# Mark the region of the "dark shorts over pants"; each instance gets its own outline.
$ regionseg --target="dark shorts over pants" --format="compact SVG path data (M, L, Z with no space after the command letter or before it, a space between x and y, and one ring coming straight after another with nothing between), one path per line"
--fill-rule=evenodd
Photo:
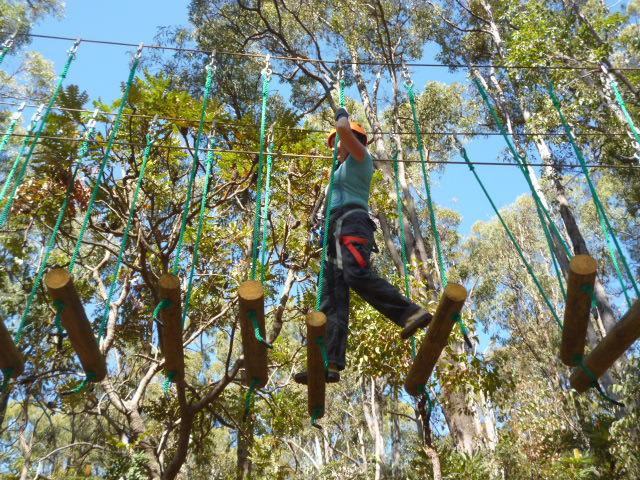
M360 207L346 206L335 209L331 213L331 223L328 242L328 260L325 265L325 278L322 302L320 309L327 317L327 347L329 362L340 370L344 369L348 330L350 288L379 312L402 328L408 318L421 308L404 296L390 283L377 275L370 267L370 258L374 243L374 234L376 227L366 211Z

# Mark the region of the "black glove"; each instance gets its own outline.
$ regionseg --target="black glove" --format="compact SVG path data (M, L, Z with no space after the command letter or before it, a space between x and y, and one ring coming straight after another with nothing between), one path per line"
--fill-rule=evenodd
M344 116L349 117L349 113L348 112L345 108L341 107L337 109L335 115L335 120L337 121L342 117Z

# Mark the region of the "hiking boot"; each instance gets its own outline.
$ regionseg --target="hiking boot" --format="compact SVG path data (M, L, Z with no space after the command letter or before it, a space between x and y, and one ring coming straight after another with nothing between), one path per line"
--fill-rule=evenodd
M401 333L401 339L407 339L414 335L417 330L421 328L426 328L433 318L432 314L421 308L413 314L406 320L405 325Z
M338 371L334 370L327 370L325 376L325 383L337 383L340 379L340 375ZM302 371L295 374L293 378L296 383L304 385L307 385L308 381L308 375L306 371Z

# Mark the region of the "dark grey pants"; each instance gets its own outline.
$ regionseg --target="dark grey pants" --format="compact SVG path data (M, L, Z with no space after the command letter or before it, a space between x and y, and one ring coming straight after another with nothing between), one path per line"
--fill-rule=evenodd
M325 264L325 277L322 302L320 309L327 317L327 349L329 362L341 370L345 368L345 359L348 331L350 288L369 304L400 327L404 326L406 320L420 308L400 293L395 287L375 273L370 267L370 257L374 243L375 224L363 208L343 207L332 211L328 243L328 260Z

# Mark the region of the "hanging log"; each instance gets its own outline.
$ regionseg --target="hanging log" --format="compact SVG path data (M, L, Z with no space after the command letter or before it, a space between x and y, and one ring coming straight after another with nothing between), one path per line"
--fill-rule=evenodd
M166 374L172 376L172 380L177 381L184 379L184 363L182 318L181 303L181 294L180 281L178 277L169 273L165 273L159 278L158 287L160 301L168 301L166 307L161 309L159 314L161 325L161 340L162 352L165 358L165 362L164 367Z
M592 296L597 270L597 261L589 255L580 254L573 257L570 263L567 287L567 294L560 352L560 358L566 365L571 366L577 365L584 352L592 300Z
M244 356L244 366L246 371L245 380L248 385L253 381L256 388L263 388L268 382L267 346L256 338L253 316L257 322L260 334L265 340L264 305L264 294L262 284L257 281L246 281L240 285L238 290L239 300L239 316Z
M593 374L597 378L601 377L613 364L619 357L625 353L628 349L640 336L640 300L636 300L630 309L599 343L589 355L584 360L584 364ZM578 367L574 369L570 379L571 386L577 391L581 393L587 390L592 385L592 380L582 367Z
M4 370L7 369L11 369L11 377L16 377L22 374L24 369L24 359L14 342L3 321L0 321L0 369Z
M324 313L315 311L308 312L306 320L307 330L307 369L308 401L308 414L318 419L324 417L325 405L325 368L320 343L326 341L326 317Z
M467 291L463 286L456 284L448 284L443 293L430 326L410 369L405 381L405 389L410 395L417 396L420 392L420 386L425 384L429 378L442 351L447 343L449 335L456 321L456 315L460 313L467 296Z
M82 304L73 283L73 278L67 270L62 268L51 269L45 276L44 281L51 299L57 301L63 306L60 314L61 322L68 335L69 340L81 363L86 374L94 374L92 380L97 382L103 380L107 372L105 359L101 352Z

